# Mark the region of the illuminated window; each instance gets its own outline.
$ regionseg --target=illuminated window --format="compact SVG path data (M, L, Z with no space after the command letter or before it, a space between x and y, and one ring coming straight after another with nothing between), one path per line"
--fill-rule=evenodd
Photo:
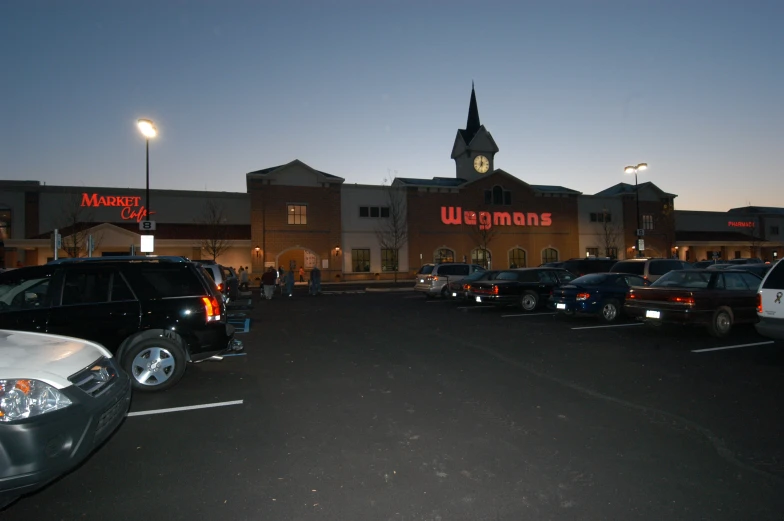
M11 238L11 209L0 209L0 240L5 240Z
M398 267L397 250L393 249L381 249L382 264L381 271L397 271Z
M491 256L489 251L485 249L477 248L471 251L471 261L473 264L477 264L487 269L489 265L489 260Z
M352 263L353 271L358 272L370 272L370 249L352 249Z
M651 215L643 215L642 217L643 229L648 230L653 230L654 228L653 216Z
M597 248L587 248L586 251L587 256L592 257L598 257L599 253L599 249Z
M557 262L558 260L558 253L556 249L551 248L547 248L542 251L542 263Z
M289 204L287 207L287 214L288 224L293 225L307 225L307 206L303 205Z
M454 251L446 248L441 248L443 249L439 249L435 252L434 259L435 263L454 262Z
M509 251L509 267L513 269L516 268L522 268L527 267L527 259L525 250L519 248L515 248Z

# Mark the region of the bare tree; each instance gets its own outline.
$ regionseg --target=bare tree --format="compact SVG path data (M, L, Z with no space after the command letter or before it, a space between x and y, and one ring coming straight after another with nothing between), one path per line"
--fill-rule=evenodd
M619 242L622 236L622 230L619 224L613 221L612 220L612 215L605 207L600 215L602 216L601 229L601 239L604 245L606 255L615 259L619 250Z
M387 202L389 209L389 217L381 218L376 229L376 233L379 244L382 250L390 250L392 253L392 266L394 273L394 281L397 283L399 267L399 256L400 250L406 243L408 239L407 214L407 209L404 189L385 185L384 189L386 193Z
M469 228L469 233L477 243L482 255L479 261L486 269L490 267L488 246L498 233L498 227L493 227L492 218L492 212L486 211L474 212L465 216L465 223Z
M229 231L226 225L227 218L224 206L212 200L207 200L202 213L196 222L203 226L202 231L201 249L215 260L232 246L232 242L229 237Z
M95 226L94 213L90 207L81 205L81 198L75 194L68 198L63 204L61 217L59 219L59 232L62 236L61 248L69 258L86 257L88 253L88 238L90 234L90 229ZM94 245L96 249L102 237L100 233L98 237L93 236Z

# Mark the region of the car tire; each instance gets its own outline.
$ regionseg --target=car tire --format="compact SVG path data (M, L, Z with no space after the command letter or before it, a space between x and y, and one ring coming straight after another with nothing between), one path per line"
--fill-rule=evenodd
M534 292L530 291L525 291L522 296L520 303L522 309L529 312L534 310L538 307L539 301L538 295Z
M440 296L443 299L447 299L448 297L447 292L449 287L445 286L441 289Z
M731 309L725 307L721 307L715 311L708 326L708 330L711 335L717 338L721 338L726 336L731 332L733 320Z
M166 390L176 384L184 374L186 367L186 356L184 350L180 344L173 340L161 337L143 339L129 348L123 356L123 368L131 377L132 386L134 390L149 392Z
M611 323L616 322L618 318L620 313L620 307L619 302L615 299L608 299L601 302L601 307L599 313L599 317L603 322L607 323Z

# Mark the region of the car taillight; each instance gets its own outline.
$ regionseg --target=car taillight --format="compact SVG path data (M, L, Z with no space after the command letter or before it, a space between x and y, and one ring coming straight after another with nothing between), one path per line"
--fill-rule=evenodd
M206 317L207 322L216 321L221 321L220 306L218 300L214 297L201 297L205 307Z
M463 287L464 290L468 291L470 288L470 284L464 284Z
M499 289L497 285L493 285L492 290L492 294L497 295L499 294Z
M756 297L756 310L759 314L763 312L762 299L761 294L757 292Z
M639 297L634 293L634 290L630 290L627 294L626 298L629 299L635 299Z
M219 292L222 292L223 290L223 284L221 283L217 283L216 285Z
M684 297L678 296L674 296L676 297L670 297L668 300L672 302L690 304L694 304L695 302L693 297L692 296Z
M438 280L438 276L429 275L426 280L429 281L436 281Z
M580 301L581 300L588 300L586 299L590 298L590 293L586 293L584 292L582 293L577 293L576 298L576 300Z

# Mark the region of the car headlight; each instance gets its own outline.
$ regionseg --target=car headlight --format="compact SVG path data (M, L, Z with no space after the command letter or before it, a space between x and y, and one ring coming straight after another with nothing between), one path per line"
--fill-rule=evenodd
M8 422L40 415L67 407L72 404L71 400L60 391L52 386L41 381L29 379L9 379L0 381L0 422Z

